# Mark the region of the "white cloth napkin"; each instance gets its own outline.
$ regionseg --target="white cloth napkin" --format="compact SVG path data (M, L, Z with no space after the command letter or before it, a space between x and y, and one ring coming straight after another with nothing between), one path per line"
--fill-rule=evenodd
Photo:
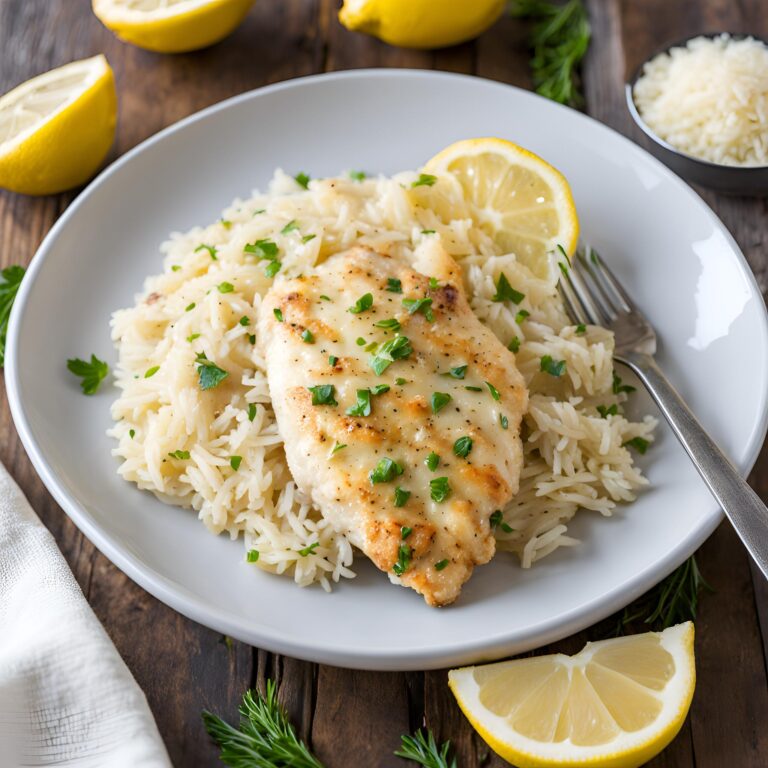
M4 467L0 463L0 768L55 765L59 768L169 768L171 764L144 695L85 599L55 542Z

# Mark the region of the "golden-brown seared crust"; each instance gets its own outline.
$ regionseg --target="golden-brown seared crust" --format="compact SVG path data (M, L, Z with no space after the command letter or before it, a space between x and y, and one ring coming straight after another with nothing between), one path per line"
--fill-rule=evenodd
M495 542L488 518L516 494L522 457L519 435L520 420L527 405L527 392L512 355L472 313L464 295L458 267L444 252L434 251L426 259L447 282L437 282L390 257L360 247L331 258L311 276L278 282L265 298L260 311L260 337L267 363L271 395L294 480L324 515L393 580L417 590L431 606L452 603L475 566L493 557ZM384 343L399 336L407 339L410 351L377 373L371 368ZM313 405L309 387L333 384L336 405ZM381 460L392 460L400 470L381 482L372 482L372 473ZM358 390L390 387L370 396L370 413L355 413ZM455 444L459 437L472 439L468 455L456 455ZM373 305L360 312L349 312L364 295L371 294ZM437 468L426 465L431 452L440 456ZM451 397L442 407L433 400L435 393ZM306 327L315 335L310 344L300 337ZM449 374L456 367L467 366L462 377ZM486 381L501 394L498 401L492 397ZM282 309L283 323L276 319L273 309ZM503 415L508 428L499 426Z

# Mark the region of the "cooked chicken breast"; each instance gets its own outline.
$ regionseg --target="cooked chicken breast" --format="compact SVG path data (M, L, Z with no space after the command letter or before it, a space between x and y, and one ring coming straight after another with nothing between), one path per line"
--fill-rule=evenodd
M431 606L452 603L476 565L488 562L496 551L490 517L516 494L523 455L518 428L527 404L527 392L513 356L475 316L466 301L458 267L437 243L422 250L416 263L425 275L390 257L361 247L333 256L311 275L277 281L264 299L259 315L259 336L266 362L271 396L291 472L297 484L326 518L395 582L415 589Z

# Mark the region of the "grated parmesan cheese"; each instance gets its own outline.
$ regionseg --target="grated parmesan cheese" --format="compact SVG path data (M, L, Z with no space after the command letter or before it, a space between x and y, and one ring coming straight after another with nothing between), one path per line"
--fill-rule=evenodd
M725 165L760 166L768 164L768 46L753 38L736 40L724 34L714 38L699 37L689 41L685 47L676 47L655 57L646 64L634 87L634 101L644 121L653 132L679 150L698 158Z

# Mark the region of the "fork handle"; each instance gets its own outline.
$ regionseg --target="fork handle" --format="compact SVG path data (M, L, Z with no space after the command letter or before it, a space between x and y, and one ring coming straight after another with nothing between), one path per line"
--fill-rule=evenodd
M766 578L768 578L768 509L706 432L678 393L664 375L652 357L641 353L628 353L616 357L634 371L645 385L710 490L722 508L750 554Z

